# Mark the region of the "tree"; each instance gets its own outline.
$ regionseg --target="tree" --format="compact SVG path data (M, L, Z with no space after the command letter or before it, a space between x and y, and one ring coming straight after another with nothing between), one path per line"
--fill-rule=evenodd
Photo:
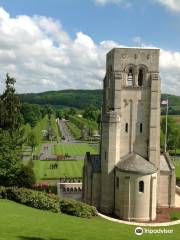
M21 123L19 120L20 118L20 103L19 99L15 93L15 90L14 85L16 81L13 77L12 79L7 73L6 77L5 82L6 87L4 92L0 97L0 120L1 118L0 124L0 128L1 128L10 132L11 134L16 131L19 130Z
M97 110L97 108L93 106L89 106L89 107L85 109L83 113L83 117L88 119L92 121L96 121L97 123L98 119L100 112L98 108Z
M16 185L16 175L22 165L20 159L18 152L18 148L16 140L16 138L12 137L12 135L7 131L0 129L0 185L8 186L12 186Z
M32 165L28 164L29 165L24 166L24 164L18 172L17 175L17 186L20 187L32 188L32 187L36 182L36 178L33 170Z
M167 123L167 148L168 150L173 149L175 149L178 143L179 132L177 127L176 122L173 117L168 116ZM162 141L164 141L165 137L166 120L166 119L164 116L161 121L161 132L162 130L161 136L161 146L165 147L164 146L164 143Z
M7 73L5 81L5 90L0 97L0 185L11 186L16 184L16 174L22 165L20 158L20 151L22 146L23 140L23 132L20 128L21 123L19 119L20 119L20 103L18 98L15 93L15 87L14 89L15 79L11 78Z
M28 144L31 148L32 150L32 154L33 152L34 151L36 147L39 143L37 136L34 132L35 131L31 131L28 137Z

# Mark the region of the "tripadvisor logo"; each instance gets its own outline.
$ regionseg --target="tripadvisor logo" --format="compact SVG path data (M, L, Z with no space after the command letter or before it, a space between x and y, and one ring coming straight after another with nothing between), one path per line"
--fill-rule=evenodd
M142 235L143 233L143 228L139 227L136 227L135 230L135 234L138 235Z
M139 236L143 234L171 234L175 231L172 229L161 228L157 228L151 229L153 228L148 228L136 227L134 233Z

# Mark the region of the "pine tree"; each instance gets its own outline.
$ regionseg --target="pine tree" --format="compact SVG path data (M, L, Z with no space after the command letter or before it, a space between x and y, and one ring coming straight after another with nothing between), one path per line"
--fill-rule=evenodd
M20 115L20 103L18 98L15 93L15 87L14 89L15 79L11 78L7 73L5 81L5 89L4 93L0 97L0 185L9 186L16 185L16 174L22 166L19 155L21 144L22 146L22 132L20 129L20 123L19 119Z
M6 130L12 134L15 131L19 130L20 126L20 120L19 122L20 116L20 102L18 97L15 93L15 89L14 85L16 81L15 79L10 77L8 73L6 76L5 83L6 85L4 93L0 96L0 120L1 118L0 124L0 128L3 128L1 129Z

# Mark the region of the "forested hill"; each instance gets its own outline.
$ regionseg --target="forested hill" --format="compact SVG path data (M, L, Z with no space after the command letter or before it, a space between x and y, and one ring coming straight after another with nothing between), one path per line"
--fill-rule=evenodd
M58 105L72 107L84 109L86 107L90 105L100 107L102 103L102 90L63 90L59 91L50 91L41 93L37 93L19 94L21 102L26 103L38 104L43 105L49 104L52 105ZM171 95L167 94L162 94L161 98L165 100L168 96L170 108L171 107L180 109L180 96Z
M71 107L83 109L91 105L98 107L102 106L102 90L61 90L59 91L49 91L41 93L35 93L21 94L19 95L21 102L26 103L38 104L43 105L49 104L50 105L58 105Z

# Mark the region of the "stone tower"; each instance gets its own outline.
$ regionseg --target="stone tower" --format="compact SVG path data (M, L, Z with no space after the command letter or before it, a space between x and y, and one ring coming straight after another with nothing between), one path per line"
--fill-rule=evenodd
M112 183L114 180L114 167L122 157L133 152L143 157L154 164L159 169L160 149L160 89L159 66L159 49L155 49L115 48L107 54L106 67L106 75L104 81L104 99L102 123L101 161L101 177L103 182L107 182L108 184L102 185L101 200L101 210L108 213L113 210L114 200L114 190L112 187Z
M174 169L167 156L162 156L160 165L160 88L159 65L159 49L131 48L114 48L107 54L106 65L106 73L104 81L101 138L100 157L87 154L85 159L84 176L84 188L83 192L85 201L98 207L100 211L106 214L115 214L123 219L130 220L152 220L156 218L156 206L173 206L174 202L175 180ZM166 185L162 184L166 181Z

